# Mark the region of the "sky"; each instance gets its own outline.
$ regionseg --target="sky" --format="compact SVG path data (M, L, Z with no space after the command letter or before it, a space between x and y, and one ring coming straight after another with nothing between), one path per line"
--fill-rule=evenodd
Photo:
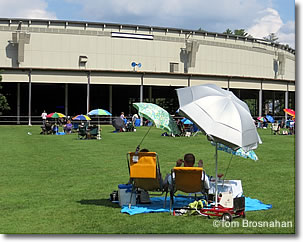
M134 24L151 26L168 27L195 30L200 28L207 31L222 33L228 28L232 30L239 29L245 29L246 32L256 38L262 38L267 36L271 33L275 33L278 38L278 42L295 48L295 0L79 0L78 0L0 0L0 17L11 18L50 19L87 21L107 23Z

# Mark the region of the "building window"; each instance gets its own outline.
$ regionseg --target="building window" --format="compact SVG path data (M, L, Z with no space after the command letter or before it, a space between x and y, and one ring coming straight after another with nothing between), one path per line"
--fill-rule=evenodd
M174 72L172 73L177 72L179 71L179 63L175 63L171 62L170 65L170 72Z

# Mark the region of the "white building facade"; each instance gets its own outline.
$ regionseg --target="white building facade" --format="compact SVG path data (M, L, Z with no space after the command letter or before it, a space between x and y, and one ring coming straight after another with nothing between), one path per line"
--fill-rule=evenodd
M9 100L11 111L1 114L16 117L16 122L22 122L22 116L27 116L28 122L32 122L32 117L39 115L45 108L49 112L59 111L69 115L85 113L94 108L104 108L117 115L122 111L129 113L134 112L130 105L134 101L150 101L166 107L171 113L178 108L175 89L181 87L211 83L232 91L244 101L248 100L253 115L260 116L267 114L281 117L283 108L295 108L295 51L284 46L258 39L200 31L158 27L72 21L15 19L0 18L0 65L3 89Z

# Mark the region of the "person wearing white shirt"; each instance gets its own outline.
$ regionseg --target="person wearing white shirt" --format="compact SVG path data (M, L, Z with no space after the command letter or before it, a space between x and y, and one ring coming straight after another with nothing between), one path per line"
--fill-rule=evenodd
M45 110L44 110L42 114L41 115L43 123L43 125L45 125L46 117L47 119L47 114Z

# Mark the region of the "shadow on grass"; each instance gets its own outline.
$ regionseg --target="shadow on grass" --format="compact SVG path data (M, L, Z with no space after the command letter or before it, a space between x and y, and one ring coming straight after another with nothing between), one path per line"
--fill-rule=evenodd
M76 201L82 205L91 205L102 206L116 208L120 208L119 204L118 203L114 203L112 202L108 199L92 199L88 200L84 200Z

